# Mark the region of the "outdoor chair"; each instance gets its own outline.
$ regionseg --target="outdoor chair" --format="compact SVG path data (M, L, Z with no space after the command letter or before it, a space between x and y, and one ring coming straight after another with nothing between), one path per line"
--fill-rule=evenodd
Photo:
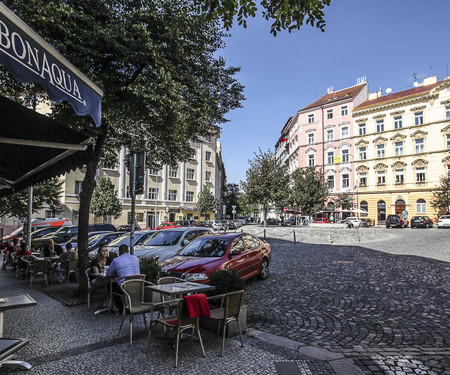
M90 281L91 267L89 267L89 268L85 270L85 272L87 283L87 293L88 291L87 300L87 306L88 310L90 309L90 305L91 295L94 290L94 289L92 286Z
M76 278L76 282L78 283L78 258L74 258L69 260L68 265L67 271L65 276L66 278L67 284L69 283L70 275L70 274L74 273Z
M109 304L108 313L110 313L113 306L112 307L113 301L113 297L116 296L117 296L122 299L122 302L124 300L124 296L123 293L115 291L113 291L113 284L111 281L110 286L110 300ZM126 276L124 277L125 281L137 279L141 280L145 280L145 274L140 274L138 275L134 275Z
M47 276L49 272L50 264L51 264L49 260L44 259L42 260L34 260L31 265L30 272L29 270L30 278L30 283L29 287L31 288L33 281L36 276L43 276L45 280L46 285L48 288L48 278Z
M15 352L16 352L30 341L27 339L16 339L0 338L0 368L4 367L8 367L12 369L30 370L32 366L26 362L14 359L16 358Z
M186 282L186 281L180 278L175 277L171 276L165 276L160 278L159 278L157 282L158 285L170 284L175 283Z
M189 329L193 331L195 330L197 331L200 344L204 358L206 355L204 349L201 335L199 325L199 316L193 317L191 318L188 316L185 302L183 298L176 300L178 306L177 315L164 318L155 319L150 321L149 333L148 337L147 350L148 352L150 348L150 344L151 334L153 329L155 325L159 323L166 327L171 328L176 330L176 343L175 366L176 368L178 363L178 359L179 345L180 337L184 331ZM154 304L154 308L164 308L164 306L175 301L170 301L168 302L162 302Z
M135 315L143 314L145 328L147 328L145 313L152 313L155 311L161 312L160 308L155 308L151 302L144 302L144 291L146 286L154 285L153 283L140 279L135 279L126 280L120 287L123 294L124 308L122 314L122 319L118 334L119 336L125 319L126 312L128 311L130 328L130 338L129 345L132 346L132 334L133 320Z
M233 292L216 296L209 297L207 301L211 301L215 299L222 299L222 303L221 307L216 309L212 309L211 312L210 318L220 321L219 322L217 334L219 334L220 330L220 326L222 325L222 346L221 355L224 356L224 351L226 332L226 328L228 324L234 321L237 323L241 344L241 347L243 347L243 343L241 329L239 321L239 316L243 300L244 292L243 290L239 291Z

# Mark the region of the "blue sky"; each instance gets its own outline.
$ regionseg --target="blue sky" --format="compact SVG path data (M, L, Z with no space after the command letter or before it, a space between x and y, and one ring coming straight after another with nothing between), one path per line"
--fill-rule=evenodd
M269 33L270 23L260 17L250 20L246 30L236 24L230 31L231 37L226 39L227 47L219 52L227 61L228 65L242 67L236 78L245 86L243 108L230 112L227 117L231 121L224 125L221 137L223 158L229 183L238 183L245 178L248 162L260 148L274 150L274 146L287 119L301 109L325 94L328 87L333 86L337 90L354 85L358 77L367 76L370 92L391 87L394 92L412 88L414 72L421 82L425 76L437 75L442 80L450 70L450 33L449 28L450 0L380 0L376 1L358 0L332 0L332 5L325 8L326 31L322 32L308 25L297 31L289 33L285 30L274 37Z

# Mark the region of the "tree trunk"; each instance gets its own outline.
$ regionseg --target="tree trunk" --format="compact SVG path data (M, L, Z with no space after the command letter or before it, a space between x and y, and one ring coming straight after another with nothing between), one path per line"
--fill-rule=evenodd
M78 226L78 255L79 259L78 263L79 279L79 291L81 295L86 295L88 290L85 270L89 267L88 242L88 235L89 213L91 199L96 185L95 179L97 167L98 167L102 148L106 138L108 130L108 124L102 124L100 131L96 139L94 146L91 146L91 154L90 159L86 167L86 171L84 179L82 183L82 190L80 194L79 221Z

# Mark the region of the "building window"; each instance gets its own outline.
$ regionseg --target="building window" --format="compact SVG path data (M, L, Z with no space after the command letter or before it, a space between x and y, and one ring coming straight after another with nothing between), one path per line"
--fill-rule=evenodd
M344 188L349 187L349 174L343 174L342 177L342 187Z
M212 181L211 180L211 173L210 171L206 171L205 174L205 180L208 182Z
M328 109L326 114L327 118L328 119L332 119L333 117L333 109Z
M426 213L426 201L422 199L418 199L416 203L416 212L419 213Z
M424 151L424 139L422 138L420 139L416 139L415 142L415 149L416 153L423 153Z
M330 190L334 189L334 176L332 175L328 175L327 178L327 185Z
M404 173L403 169L399 169L395 170L395 183L398 184L403 184L404 182Z
M397 129L401 129L402 127L402 116L396 116L398 117L394 117L394 128Z
M446 113L445 115L446 119L450 119L450 106L446 106Z
M186 194L186 202L193 202L194 200L194 192L190 191L187 191Z
M424 123L423 112L416 112L414 118L415 116L415 125L422 125Z
M81 193L82 189L82 181L75 181L75 194L78 195Z
M329 151L327 154L327 164L333 164L334 162L334 153L333 151Z
M210 143L212 141L212 137L210 136L206 136L205 139L205 141Z
M359 126L359 135L365 135L366 133L366 124L364 123L360 123Z
M158 196L159 189L153 188L149 188L149 199L154 200L155 200L159 197Z
M314 166L315 164L315 156L314 154L310 154L309 156L308 154L308 165L310 166Z
M403 155L403 142L395 142L395 154L396 156L400 156Z
M425 168L423 167L419 168L416 168L416 182L424 182L425 180Z
M348 163L349 161L350 156L349 154L349 150L347 149L343 149L342 152L342 162L344 163Z
M333 141L334 139L334 134L333 129L329 129L328 131L327 129L327 141Z
M171 201L175 201L177 198L177 190L169 190L169 200Z
M58 217L56 215L56 212L51 210L46 210L45 213L45 218L47 219L54 218Z
M367 177L366 173L360 173L359 178L359 186L365 187L366 185L367 187Z
M314 114L308 114L308 123L314 123Z
M158 170L154 169L155 168L150 168L149 173L149 174L154 176L158 175Z
M344 139L348 138L349 136L349 130L347 126L346 127L342 127L341 132L341 138Z
M447 149L450 149L450 134L447 134L446 137Z
M385 183L385 171L379 171L377 174L377 184L380 185L384 185Z
M385 150L384 145L377 145L377 157L379 158L383 158L385 155Z
M308 133L308 143L309 145L314 144L314 133Z
M366 211L366 213L362 213L361 216L368 216L368 203L365 201L361 201L360 205L360 209Z
M361 160L365 160L366 158L366 147L360 147L359 150L359 159Z
M377 120L376 122L377 128L377 132L381 132L384 131L384 120Z
M189 180L193 180L194 178L194 173L195 173L194 169L189 169L188 167L186 174L186 178Z
M206 150L205 159L205 160L209 162L210 160L211 162L211 152L207 151Z
M341 109L341 116L345 116L348 115L348 106L346 105L344 106L342 106Z
M190 157L191 160L196 160L197 154L196 150L195 152L194 150Z
M171 167L169 169L169 177L176 178L177 176L178 169L176 166L175 168Z

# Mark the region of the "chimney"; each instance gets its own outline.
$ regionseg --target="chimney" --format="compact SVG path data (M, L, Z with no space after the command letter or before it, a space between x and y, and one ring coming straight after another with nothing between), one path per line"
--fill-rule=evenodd
M334 92L334 88L335 87L332 86L328 87L327 92L327 94L333 93Z

